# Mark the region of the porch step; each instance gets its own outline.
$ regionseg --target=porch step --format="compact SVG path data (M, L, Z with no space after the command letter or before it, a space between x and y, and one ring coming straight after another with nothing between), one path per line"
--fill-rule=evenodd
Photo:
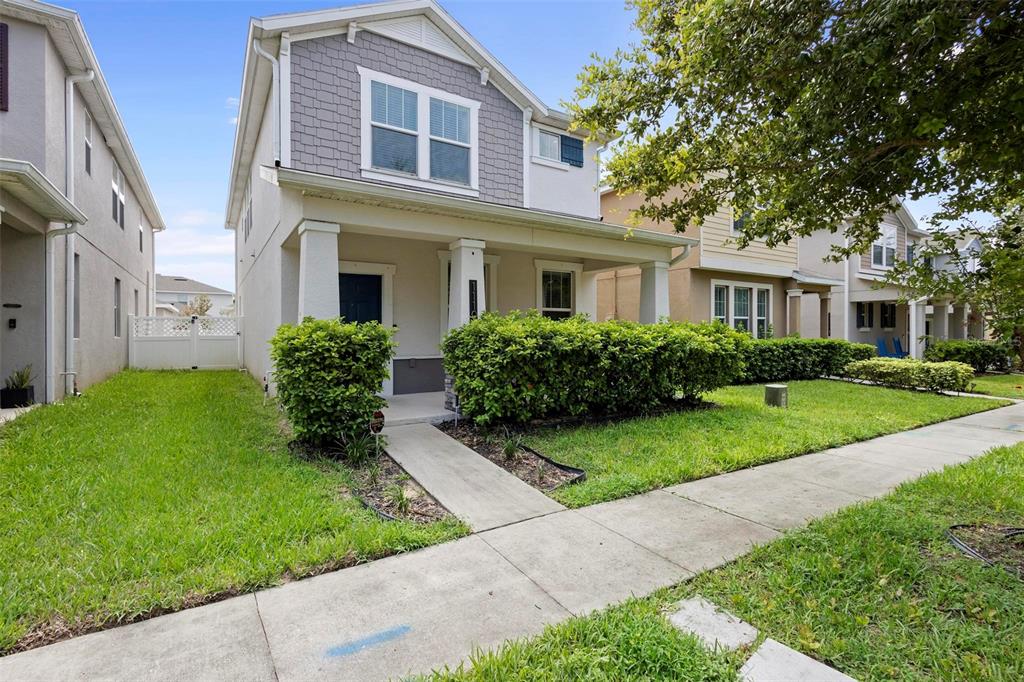
M476 532L498 527L563 510L563 506L431 425L420 423L387 427L382 431L387 437L387 453L442 505Z

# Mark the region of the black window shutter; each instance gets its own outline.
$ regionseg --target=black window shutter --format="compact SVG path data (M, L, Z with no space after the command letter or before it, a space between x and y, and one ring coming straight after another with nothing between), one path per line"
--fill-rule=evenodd
M9 71L8 40L8 25L4 23L0 23L0 111L8 111L9 101Z
M577 167L583 167L584 160L583 151L583 141L569 136L561 135L561 162Z

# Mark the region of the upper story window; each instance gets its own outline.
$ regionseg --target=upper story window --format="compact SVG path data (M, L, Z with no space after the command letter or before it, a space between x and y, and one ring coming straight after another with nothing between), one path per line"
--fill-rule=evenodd
M915 250L916 244L908 242L906 246L905 258L908 263L913 263L915 259Z
M742 233L745 226L752 216L752 211L745 211L737 217L733 211L732 232L734 234L738 234Z
M468 185L470 168L470 111L468 107L463 106L432 97L430 101L430 170L431 178Z
M0 111L8 111L9 101L9 69L8 46L8 25L5 23L0 23Z
M252 207L251 184L247 182L244 193L241 223L243 235L243 241L247 241L251 232L252 224Z
M417 108L417 94L413 92L373 80L371 88L372 154L372 166L376 168L412 174L417 173L417 127L418 121Z
M896 226L891 225L882 225L881 232L879 236L872 245L871 263L872 267L881 268L886 268L893 267L895 263L897 240Z
M93 144L92 146L93 121L87 112L85 115L84 138L84 164L86 173L91 175Z
M140 223L138 227L138 241L139 251L142 252L144 251L144 226Z
M112 184L112 218L123 230L125 223L125 180L124 176L116 162L113 163Z
M560 142L560 135L542 130L538 130L538 156L547 159L555 161L561 161Z
M371 179L471 196L478 196L478 114L480 103L400 78L358 67L361 79L362 106L361 113L362 177Z

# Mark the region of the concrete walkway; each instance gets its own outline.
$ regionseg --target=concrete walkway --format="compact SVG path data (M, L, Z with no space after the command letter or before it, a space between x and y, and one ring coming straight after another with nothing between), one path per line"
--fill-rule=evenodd
M538 633L549 624L667 586L732 559L806 521L884 493L901 482L946 465L967 461L994 446L1024 441L1024 403L936 425L577 510L563 510L437 546L68 641L0 659L0 680L117 679L373 680L398 677L465 660L475 646L493 649L505 640Z
M385 428L383 433L387 438L387 452L396 461L445 508L477 532L564 510L565 507L431 425L424 423L413 424Z

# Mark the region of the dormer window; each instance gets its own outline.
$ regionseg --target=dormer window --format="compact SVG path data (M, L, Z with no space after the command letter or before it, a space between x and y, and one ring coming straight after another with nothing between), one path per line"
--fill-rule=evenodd
M478 112L481 103L403 79L359 67L362 99L361 114L361 174L362 178L469 196L478 196Z

